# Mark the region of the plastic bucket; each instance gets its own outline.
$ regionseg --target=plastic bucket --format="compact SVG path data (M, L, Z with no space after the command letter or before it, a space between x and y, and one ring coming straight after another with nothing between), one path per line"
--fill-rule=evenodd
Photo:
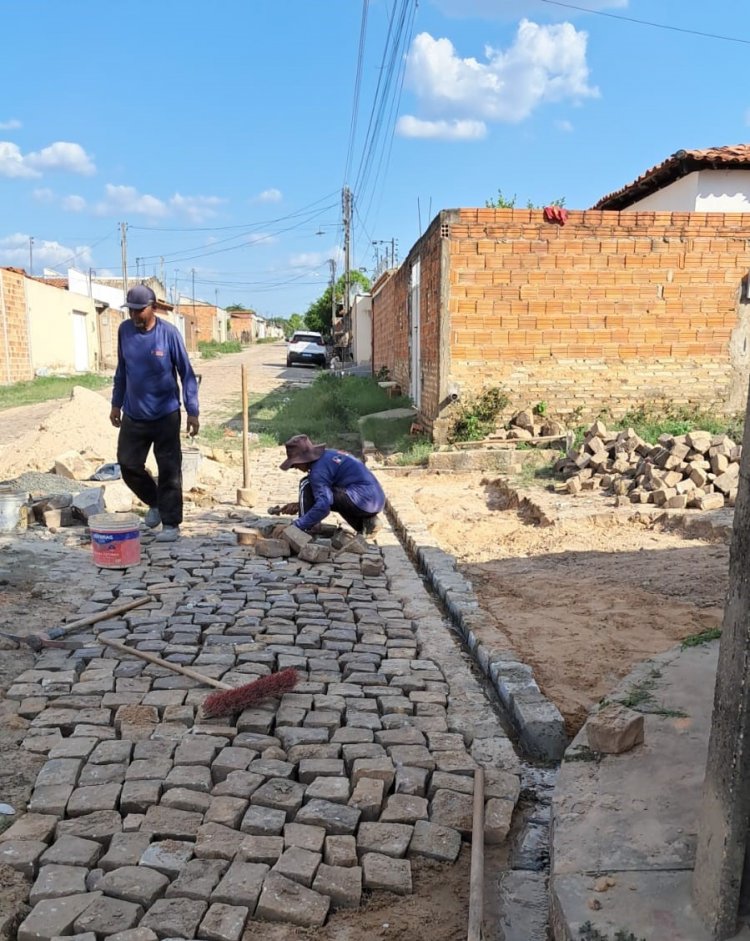
M194 447L184 447L182 450L182 483L184 492L192 489L198 481L198 475L202 457L200 450Z
M93 560L96 565L103 568L123 568L140 563L140 534L138 517L133 514L123 513L124 514L104 513L90 517L88 523L91 534Z
M21 523L21 510L27 502L28 498L28 494L24 492L20 492L0 491L0 532L11 532L19 528Z

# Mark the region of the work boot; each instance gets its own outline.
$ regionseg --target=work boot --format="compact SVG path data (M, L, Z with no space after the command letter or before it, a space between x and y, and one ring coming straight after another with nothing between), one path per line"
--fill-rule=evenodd
M180 531L179 526L171 526L165 524L160 532L156 536L154 541L165 543L177 541L180 537Z
M144 517L144 524L149 528L153 529L159 526L161 522L161 519L159 511L157 507L150 507Z

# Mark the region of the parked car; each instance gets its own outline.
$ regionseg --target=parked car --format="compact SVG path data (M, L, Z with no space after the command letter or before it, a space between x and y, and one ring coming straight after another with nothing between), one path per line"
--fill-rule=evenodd
M297 331L292 335L288 346L286 363L288 367L297 364L310 364L325 367L327 363L327 350L321 333L309 331Z

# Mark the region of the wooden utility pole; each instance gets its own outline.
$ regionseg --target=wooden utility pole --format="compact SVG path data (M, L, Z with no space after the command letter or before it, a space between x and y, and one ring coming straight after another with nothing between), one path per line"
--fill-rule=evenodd
M121 235L121 246L122 272L123 292L127 295L128 287L127 262L127 223L123 222L120 223Z
M750 403L745 419L743 444L729 564L729 585L720 644L712 720L693 880L693 898L695 906L716 941L723 941L736 935L739 910L746 907L750 893L750 870L746 861L750 822L750 579L747 574L750 564Z
M250 485L249 450L249 414L248 387L246 366L242 364L241 369L242 426L243 468L243 487L237 490L237 504L244 506L253 506L255 502L255 496Z

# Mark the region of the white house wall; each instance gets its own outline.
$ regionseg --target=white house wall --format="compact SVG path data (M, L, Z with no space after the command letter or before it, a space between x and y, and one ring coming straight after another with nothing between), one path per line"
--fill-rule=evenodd
M694 211L698 192L698 183L700 174L696 172L675 181L669 185L626 207L623 211L655 211L688 212Z
M627 207L622 211L711 212L750 212L750 170L712 170L708 169L689 174Z

